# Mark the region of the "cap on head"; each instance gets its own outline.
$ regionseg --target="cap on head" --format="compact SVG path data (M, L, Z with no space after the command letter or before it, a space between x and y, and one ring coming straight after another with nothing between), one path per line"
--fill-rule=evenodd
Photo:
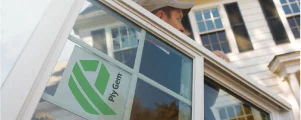
M140 5L146 9L151 12L160 8L167 7L167 6L176 8L183 9L183 11L186 11L182 13L185 15L186 15L194 5L194 3L192 2L181 2L177 0L132 0L135 2Z

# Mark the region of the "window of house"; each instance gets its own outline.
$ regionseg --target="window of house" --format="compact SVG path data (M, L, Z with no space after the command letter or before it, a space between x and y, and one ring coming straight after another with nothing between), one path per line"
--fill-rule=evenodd
M94 119L117 120L124 119L126 112L131 113L128 119L135 120L139 120L147 118L152 119L175 120L191 120L192 111L192 87L193 59L171 45L164 42L159 38L141 28L99 2L85 2L87 8L80 13L58 60L38 105L32 119ZM132 106L127 106L128 101L132 101Z
M94 30L91 31L92 41L90 44L95 48L109 55L119 61L123 63L124 63L130 67L133 67L133 62L129 62L131 58L130 57L135 55L137 50L139 32L135 30L135 28L124 25L118 25L118 27L107 27L107 32L103 27L102 29ZM110 36L107 39L106 35ZM86 40L87 42L90 40ZM106 32L108 33L107 35Z
M253 47L248 33L245 25L241 14L238 6L237 3L233 3L229 4L226 4L225 7L227 14L229 18L230 23L235 37L239 51L241 52L250 51L248 50L253 50Z
M285 13L290 27L295 38L300 38L300 0L280 0L280 2Z
M207 9L200 11L195 12L195 15L198 26L199 32L203 46L212 51L217 50L224 51L222 52L227 53L231 52L231 51L228 40L225 34L225 30L222 23L220 14L218 8L210 8L212 9Z
M284 27L281 21L277 10L276 9L275 5L273 1L274 0L259 0L261 7L264 13L265 17L270 29L274 40L276 44L287 43L289 42L289 39L286 32Z
M296 13L300 13L300 0L280 0L282 7L286 15L294 14Z
M138 36L136 30L127 26L121 26L123 27L112 28L111 31L112 38L113 40L114 56L116 59L124 63L126 62L130 59L129 56L136 54L137 47L138 41Z
M233 94L226 89L216 83L211 79L209 77L205 76L204 95L204 113L205 117L204 120L270 120L269 115L268 113L260 109L238 97Z

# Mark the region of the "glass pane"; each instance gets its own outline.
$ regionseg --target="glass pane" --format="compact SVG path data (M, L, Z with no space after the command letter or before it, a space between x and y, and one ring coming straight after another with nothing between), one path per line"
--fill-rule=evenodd
M247 120L243 117L239 117L239 118L236 119L238 120Z
M298 5L296 4L298 3L293 3L295 4L291 4L292 9L294 13L299 13L300 11L300 9Z
M220 16L217 8L215 8L211 9L211 10L214 17L219 17Z
M119 61L123 61L122 62L124 61L123 55L123 51L116 51L118 52L114 52L114 58Z
M165 43L164 43L157 38L152 35L148 34L147 33L145 40L142 56L142 58L140 68L140 72L151 79L178 94L190 100L191 100L191 94L192 74L192 59L182 53L178 51L174 48Z
M246 115L251 114L252 114L252 112L250 106L249 106L245 104L243 104L242 108L243 106L243 110Z
M213 51L218 50L222 50L220 48L220 44L216 43L218 44L212 44L212 47Z
M205 32L206 30L206 28L204 22L198 22L199 33L200 32Z
M205 34L201 35L201 38L203 46L212 51L215 50L220 50L224 52L224 53L228 53L231 52L229 45L227 41L227 39L225 35L225 31L219 31L221 32L216 32L208 34Z
M243 22L242 15L241 17L240 11L238 7L237 3L231 3L233 4L229 4L225 5L226 11L228 15L230 22L232 26L238 24L242 24Z
M114 39L113 42L114 46L114 50L119 50L121 48L120 45L120 38L116 38L118 39Z
M45 93L50 94L48 95L54 96L58 87L59 83L63 76L63 74L68 63L68 60L70 57L74 47L76 46L76 44L68 40L65 45L64 48L69 48L67 49L63 49L63 50L59 59L55 66L49 79L45 89L44 92ZM61 55L63 54L64 56Z
M289 0L289 2L294 2L298 0L296 0Z
M223 42L222 44L221 42L222 50L224 53L228 53L231 52L229 46L228 42Z
M212 51L211 45L210 44L208 45L204 45L204 48L205 46L208 50Z
M120 30L121 37L124 37L128 35L127 32L127 31L126 27L121 27Z
M119 33L118 28L113 28L112 31L112 37L115 38L119 37Z
M211 44L218 43L219 42L217 36L217 34L215 33L211 33L209 36L211 43Z
M214 20L215 22L216 28L223 28L223 26L221 20L222 19L216 19Z
M296 28L292 29L293 35L294 33L295 38L300 38L300 33L299 28Z
M223 41L227 41L227 39L224 31L219 32L217 33L220 41L223 42Z
M248 115L247 120L254 120L254 117L253 116L249 116ZM263 118L263 120L264 120L264 119Z
M191 118L191 106L188 105L165 93L154 87L150 85L142 80L138 79L133 103L132 107L131 116L130 120L190 120Z
M286 14L291 14L292 12L289 7L288 5L286 5L282 6L283 9Z
M43 99L41 99L31 120L87 120L83 118L62 108L55 105L46 101ZM51 108L51 110L45 109L46 108Z
M300 15L299 15L295 17L295 19L299 27L300 27Z
M212 80L206 76L205 75L204 94L204 110L205 120L217 120L221 119L222 120L236 120L236 118L239 120L247 120L244 118L251 119L255 117L256 117L256 120L270 120L269 115L269 114L253 105L243 100L239 99L230 93Z
M277 45L278 44L285 43L289 42L289 40L287 36L286 32L281 21L279 20L281 19L272 19L268 21L270 28L270 29L273 35L274 39Z
M237 42L238 47L240 52L251 50L253 50L253 48L252 44L250 40L247 32L245 26L236 26L238 27L233 27L233 31L235 36L235 38Z
M228 118L235 118L236 117L235 114L234 107L232 106L228 106L230 107L226 107L228 116L230 117Z
M293 27L297 26L295 21L294 18L295 17L292 17L287 19L290 26L291 27Z
M91 32L92 37L93 41L93 47L107 54L107 45L106 41L105 30L103 29L99 29L101 30L96 30Z
M278 13L277 11L274 3L273 0L259 0L261 4L261 6L264 12L265 16L267 19L275 17L278 17Z
M128 28L129 32L129 35L135 35L136 34L136 30L133 28Z
M197 22L198 21L202 21L203 19L202 12L200 10L199 12L195 12Z
M48 116L52 119L69 119L74 120L83 119L72 114L74 113L86 119L118 120L122 119L126 106L129 85L131 78L131 74L110 61L107 61L106 57L112 57L121 63L133 68L137 49L137 44L141 29L131 22L107 8L99 2L95 2L95 4L85 1L84 6L77 19L70 34L72 36L66 43L47 83L43 96L45 101L41 102L42 107L38 106L33 119L49 119L47 118L42 118L39 116ZM51 101L52 105L43 105ZM119 95L114 95L114 91ZM124 49L121 46L129 48ZM101 52L105 54L97 54ZM70 113L66 111L70 111L73 113Z
M130 48L132 49L121 50L123 51L114 52L114 55L118 61L121 61L126 63L132 66L134 65L134 63L131 56L129 55L133 54L137 54L136 53L137 48Z
M131 45L129 41L129 35L133 35L140 32L140 28L138 27L133 23L126 20L119 16L114 12L110 11L106 11L102 10L101 6L87 2L85 4L85 8L83 8L81 13L79 14L78 19L74 25L72 35L75 36L81 40L82 40L88 44L96 48L102 48L97 50L99 50L108 55L111 57L114 57L113 52L116 50L123 50L123 48L133 47L137 47L137 43L135 46L135 43ZM99 33L89 35L87 33L98 30L100 28L109 30L110 37L103 37L104 36L105 36L103 32L102 33L98 32ZM102 37L101 39L96 39L98 40L91 41L91 37L93 37L94 36L99 36L98 38ZM134 61L135 59L136 54L130 54L130 55ZM134 67L129 65L131 64L130 63L124 63L124 64L130 67ZM122 62L126 62L124 61L119 61Z
M280 0L281 4L287 3L287 1L285 0Z
M203 11L205 19L211 19L210 10L205 10Z
M220 110L219 108L219 114L221 119L227 119L228 117L227 116L226 109L225 108L221 108ZM206 118L204 119L206 120Z
M240 104L234 106L236 113L235 115L238 116L243 116L244 114L242 108Z
M131 37L130 35L130 40L131 46L137 46L138 44L138 40L136 36L137 35L132 35Z
M206 23L208 30L213 30L215 28L213 23L212 20L208 20L207 22L206 20Z
M126 48L130 46L129 41L127 35L126 37L122 37L121 39L122 43L122 48Z
M209 37L209 35L201 35L201 39L204 46L205 45L210 44Z

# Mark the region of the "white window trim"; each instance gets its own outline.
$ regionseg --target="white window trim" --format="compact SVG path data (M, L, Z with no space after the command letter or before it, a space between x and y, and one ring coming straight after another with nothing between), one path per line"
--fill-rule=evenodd
M24 48L22 53L19 57L7 78L5 83L1 86L2 100L2 106L1 119L10 120L31 118L34 111L34 109L31 109L36 107L39 100L40 99L44 89L52 70L67 39L69 33L83 4L84 0L66 0L62 1L58 0L52 0L49 5L41 20L37 26L29 39L27 44ZM56 19L52 19L55 15Z
M295 39L295 38L291 29L288 23L288 22L287 18L290 17L298 15L300 15L300 13L293 13L295 14L286 15L282 7L282 5L280 1L281 0L273 0L276 8L278 12L280 19L282 22L286 32L290 41L290 43L298 43L300 42L300 38Z
M202 42L200 36L202 34L215 32L224 30L227 38L228 40L229 47L231 50L232 51L226 54L228 55L232 55L240 53L238 48L237 44L232 28L227 14L225 9L224 4L236 2L239 2L236 0L231 0L229 1L225 1L210 3L211 4L200 5L194 6L189 14L190 21L192 28L193 34L196 42L202 45ZM195 12L200 11L207 9L211 9L209 8L218 8L220 15L221 20L223 25L223 28L204 32L199 32L199 31L196 19L195 18Z
M218 12L220 12L219 8L220 9L218 6L211 6L213 7L205 8L201 9L195 12L198 12L206 10L210 10L210 13L211 19L210 19L213 23L214 21L215 17L214 19L212 12L211 11L211 9L216 8L218 9ZM204 32L200 32L198 29L198 31L200 35L203 34L205 34L219 31L224 30L224 26L223 28L219 28L211 30L208 30ZM203 13L202 12L202 17L204 20L203 21L205 25L207 23L205 21L208 19L205 19L205 17ZM221 19L222 17L220 14L219 18ZM214 27L216 27L216 25L214 22ZM194 16L195 21L196 19L196 17ZM196 22L198 22L197 20Z
M11 119L30 119L36 107L45 87L52 70L68 37L70 31L83 4L84 0L67 0L63 1L57 0L53 0L48 9L29 42L29 43L13 69L2 89L3 100L7 105L4 104L3 108L4 110L2 118L10 120ZM270 114L273 120L280 120L291 117L291 106L277 95L267 92L264 88L252 81L237 70L202 46L193 41L187 36L172 27L141 7L129 0L122 1L100 0L102 2L142 27L189 56L194 59L193 89L192 112L192 118L195 120L204 118L203 109L203 82L202 80L204 71L206 75L213 70L217 70L217 71L209 73L215 77L220 79L213 79L218 82L225 82L234 81L248 87L242 88L239 86L234 86L234 84L221 84L233 91L238 95L245 96L254 104L261 108L265 108ZM39 53L43 53L43 57L40 54L32 55L36 49L40 49ZM36 45L41 44L46 42L50 44L37 48ZM203 60L206 65L204 70L201 68L195 68L195 67L204 65ZM270 104L263 104L262 99L266 100ZM210 69L206 68L208 65L216 67ZM51 19L54 14L57 19ZM198 70L201 74L195 74ZM220 77L223 73L225 76ZM31 67L31 71L27 70ZM58 15L57 13L62 13ZM50 36L46 38L45 36Z

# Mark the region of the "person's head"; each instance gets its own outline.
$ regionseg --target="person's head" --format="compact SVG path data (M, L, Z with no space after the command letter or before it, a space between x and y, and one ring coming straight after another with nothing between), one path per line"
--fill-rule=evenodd
M167 6L169 7L166 7L160 8L152 12L154 14L158 17L172 26L178 30L182 32L184 32L184 28L181 21L182 21L183 16L183 12L182 9L171 7Z
M183 16L187 15L193 5L193 2L180 2L177 0L133 0L137 3L154 14L155 15L175 28L182 32L184 32L184 28L181 21L182 21Z

